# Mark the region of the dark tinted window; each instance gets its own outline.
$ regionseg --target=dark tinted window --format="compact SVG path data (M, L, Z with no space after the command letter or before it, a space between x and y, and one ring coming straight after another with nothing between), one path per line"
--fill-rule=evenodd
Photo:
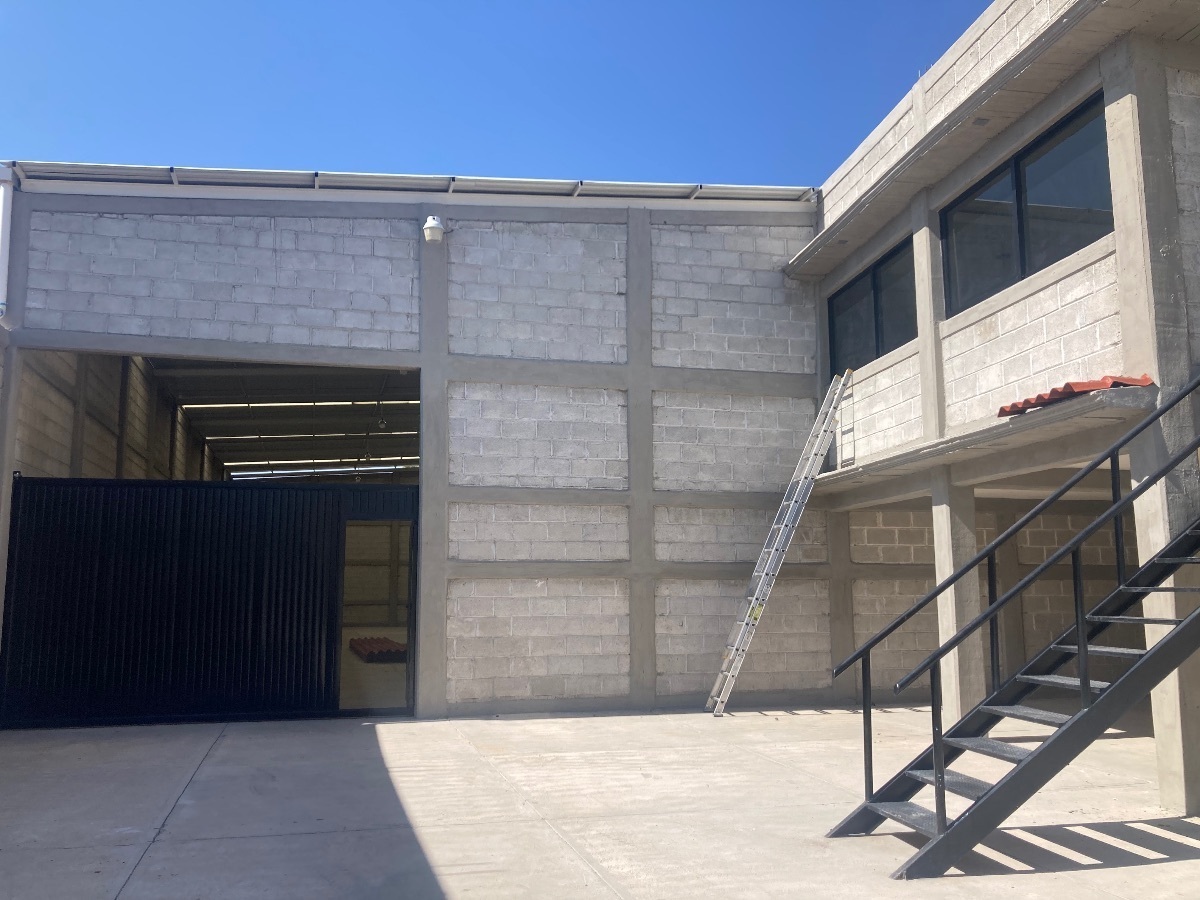
M1020 276L1016 242L1016 198L1011 172L1006 170L949 209L945 216L952 311L961 311L1017 281Z
M942 223L947 282L947 308L951 315L972 306L1023 278L1098 240L1113 230L1112 204L1102 97L1082 106L1039 141L1015 156L1002 168L943 211Z
M832 371L837 372L857 368L916 338L915 281L912 242L908 240L829 299Z
M879 264L876 271L876 287L879 310L879 348L881 356L917 338L915 275L913 251L911 243Z
M833 371L839 372L849 368L856 368L876 358L876 337L871 273L867 272L831 298L830 307Z
M1094 242L1114 229L1105 124L1101 109L1096 114L1077 121L1054 139L1038 149L1022 162L1021 178L1024 189L1026 260L1027 272L1031 274Z

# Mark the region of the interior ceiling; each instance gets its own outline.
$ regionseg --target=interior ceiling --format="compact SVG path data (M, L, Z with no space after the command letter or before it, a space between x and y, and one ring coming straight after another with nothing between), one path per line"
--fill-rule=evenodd
M419 374L416 370L384 370L273 365L150 358L156 377L184 408L194 432L204 438L230 473L270 470L276 472L365 468L415 470L418 462Z

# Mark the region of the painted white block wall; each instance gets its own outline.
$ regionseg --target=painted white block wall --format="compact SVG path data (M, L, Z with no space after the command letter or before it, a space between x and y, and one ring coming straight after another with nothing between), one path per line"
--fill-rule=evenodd
M419 324L416 222L404 219L238 216L194 216L33 212L31 222L26 320L28 327L114 334L225 340L239 342L372 349L417 350Z
M815 418L815 406L812 399L657 391L653 395L654 439L654 485L657 490L782 491L790 480Z
M446 238L449 260L449 349L453 353L515 358L622 363L627 362L625 278L626 226L607 224L486 222L451 220Z
M615 578L487 579L453 579L449 584L447 635L448 670L447 699L450 703L521 699L560 699L622 696L629 692L629 594L627 581Z
M959 317L969 323L963 328L952 319L944 323L942 343L945 377L947 428L961 430L971 423L994 420L1000 407L1074 380L1099 378L1105 375L1140 374L1123 372L1119 307L1113 239L1110 235L1039 274L1059 274L1058 279L1030 293L1028 279L979 307L990 313L977 321L970 310Z
M678 579L661 579L655 584L656 644L658 664L657 689L660 695L703 694L711 689L730 630L744 602L745 582ZM737 691L815 691L831 686L828 583L818 579L790 579L777 582L752 642L737 684Z
M494 561L530 560L624 560L629 558L629 508L622 506L455 503L449 505L449 555L451 559Z
M627 395L623 390L456 382L449 385L450 447L450 484L534 487L621 489L628 487Z
M653 269L652 294L653 328L653 364L662 366L772 372L815 373L817 351L815 309L810 287L785 279L782 266L811 239L812 228L796 226L666 225L652 227Z

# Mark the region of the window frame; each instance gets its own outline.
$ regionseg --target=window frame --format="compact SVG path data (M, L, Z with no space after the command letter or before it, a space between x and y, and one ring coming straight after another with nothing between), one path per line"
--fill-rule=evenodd
M914 253L914 289L915 287L915 258L914 235L909 235L879 257L868 266L828 296L826 300L827 328L827 335L831 373L836 375L845 370L845 366L840 366L836 357L835 320L833 305L836 299L847 291L865 276L869 279L875 343L874 356L867 362L873 362L889 353L894 352L914 340L916 336L888 351L882 352L883 340L882 318L879 287L879 270L886 264L907 251Z
M945 318L951 318L972 308L989 299L985 296L962 308L956 303L954 283L952 279L948 223L949 214L986 184L1007 173L1013 185L1014 197L1013 235L1016 245L1017 270L1015 279L1000 290L1005 290L1041 270L1030 271L1028 265L1028 252L1026 244L1026 194L1022 163L1067 131L1080 120L1098 112L1102 119L1104 115L1104 94L1101 90L1083 101L1036 138L1024 146L1004 162L973 182L969 187L943 206L939 212L939 222L944 291ZM1109 169L1111 196L1111 165Z

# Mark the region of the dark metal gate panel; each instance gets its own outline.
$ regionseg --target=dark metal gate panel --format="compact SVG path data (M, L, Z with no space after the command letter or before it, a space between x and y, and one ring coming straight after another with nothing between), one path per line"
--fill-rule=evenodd
M16 478L15 483L0 670L0 721L7 725L318 713L337 710L339 624L346 518L416 519L416 487L246 485L223 483L107 481Z

